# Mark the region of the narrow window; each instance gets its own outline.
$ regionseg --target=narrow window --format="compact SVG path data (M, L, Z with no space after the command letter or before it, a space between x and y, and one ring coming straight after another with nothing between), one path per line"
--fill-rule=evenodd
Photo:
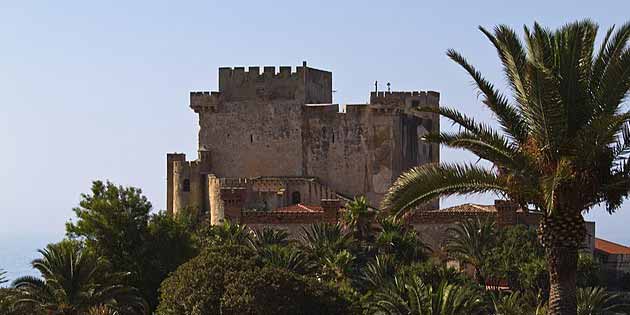
M253 140L253 134L250 134L250 143L253 143L254 138Z
M322 138L326 138L326 127L322 127Z
M332 135L332 143L335 143L335 134L333 130Z
M183 191L185 192L189 192L190 190L190 181L189 179L185 179L183 182Z
M297 204L301 203L301 196L299 191L294 191L292 194L292 204Z

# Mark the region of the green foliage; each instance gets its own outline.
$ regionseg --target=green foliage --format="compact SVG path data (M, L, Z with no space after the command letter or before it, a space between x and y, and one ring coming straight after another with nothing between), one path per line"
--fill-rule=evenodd
M470 287L451 284L444 282L436 286L428 285L424 283L420 277L415 276L408 278L396 278L394 284L386 287L376 293L373 300L367 305L367 309L370 314L386 315L413 314L421 315L425 314L442 315L484 314L484 303L479 292Z
M372 221L374 214L369 209L369 205L367 199L363 196L361 196L356 198L352 201L346 204L345 210L342 214L341 221L344 227L352 233L355 238L360 241L371 241L374 236L372 225Z
M252 244L251 235L246 225L241 225L236 223L232 223L226 220L227 221L220 225L207 225L202 227L197 233L201 247L208 247L224 245L246 246Z
M429 134L426 140L469 151L489 163L491 168L468 164L428 164L411 169L396 180L383 200L382 208L401 217L435 198L461 194L495 192L525 207L530 206L544 214L540 240L548 247L550 267L558 277L552 277L549 309L552 314L575 313L575 285L577 250L586 234L582 214L598 204L605 203L608 212L614 212L628 195L630 183L630 114L624 105L630 89L630 23L608 30L599 49L595 47L598 26L590 20L582 20L551 30L536 23L530 28L525 26L523 41L509 26L499 25L492 30L480 29L496 49L510 88L511 96L503 95L473 66L458 52L449 49L447 55L470 75L479 91L483 104L493 113L500 130L450 108L421 107L420 111L438 113L460 127L458 131Z
M284 269L299 274L311 274L315 268L315 264L311 261L309 256L300 249L294 246L283 246L275 244L262 247L257 251L258 256L263 265Z
M261 269L257 268L241 272L231 272L226 277L226 285L224 294L221 300L222 314L306 314L348 314L350 305L336 290L314 279L305 278L294 274L285 270L265 267Z
M260 259L267 265L261 268L255 253L249 247L233 245L207 247L196 257L181 266L164 281L161 288L160 304L157 311L159 315L257 314L268 314L272 313L285 314L343 314L349 303L334 289L311 278L306 278L283 268L273 267L271 262L266 258ZM267 249L277 248L278 245L271 245Z
M289 240L288 239L289 235L287 231L283 230L275 229L267 227L262 228L264 229L254 229L250 238L250 242L252 247L256 249L262 248L273 245L285 246L289 244Z
M5 271L1 269L0 270L0 285L6 283L7 281L5 275L6 277L6 271Z
M577 283L578 287L586 288L587 287L595 287L600 285L603 283L599 264L595 260L591 254L584 253L580 253L578 259L578 264Z
M454 227L447 229L448 237L446 241L445 250L456 259L463 264L468 264L474 267L476 279L481 283L485 283L485 278L482 272L482 266L486 263L487 255L497 242L497 237L495 231L494 221L479 218L460 221Z
M630 311L630 305L623 302L621 295L605 291L605 289L597 287L590 287L586 288L579 288L577 292L578 310L577 315L607 315L628 314Z
M151 204L138 188L117 186L109 182L94 181L90 194L82 194L79 206L73 210L77 217L76 223L70 222L66 224L66 230L69 237L84 240L88 248L105 257L111 262L114 272L132 272L128 280L131 285L138 288L153 310L157 305L158 289L162 280L178 266L196 254L191 232L191 221L182 215L179 220L164 213L150 214Z
M106 305L122 314L145 314L147 310L146 304L135 288L124 285L127 274L113 272L108 261L88 250L79 242L66 240L56 244L51 244L39 252L43 257L34 260L31 265L41 273L42 279L28 276L19 278L14 281L14 286L19 291L17 303L27 305L37 310L67 314L74 314L86 312L93 306Z
M233 272L244 272L256 268L255 255L253 251L246 246L227 245L215 247L207 247L196 257L185 263L163 281L160 290L160 303L155 313L162 315L204 315L221 314L221 300L225 291L227 273Z
M426 260L430 252L429 247L424 244L412 226L408 225L401 220L397 220L393 218L380 219L380 226L379 231L376 236L375 244L374 245L377 250L378 254L385 255L390 255L399 263L404 264L408 264L420 261Z

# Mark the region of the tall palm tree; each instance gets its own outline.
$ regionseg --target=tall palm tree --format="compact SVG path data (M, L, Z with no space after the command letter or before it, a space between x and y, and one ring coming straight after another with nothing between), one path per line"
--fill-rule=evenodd
M447 229L448 238L446 240L445 249L449 255L456 259L461 263L467 264L473 267L475 271L475 277L481 284L485 284L485 277L481 267L484 265L485 260L488 256L490 250L495 246L496 242L495 225L493 221L477 218L475 219L469 219L456 223L455 226Z
M549 306L550 314L576 314L576 275L578 248L586 235L582 213L603 202L610 213L615 211L627 195L630 182L630 167L627 156L630 151L630 114L622 108L630 87L630 22L615 31L613 27L607 31L599 49L595 49L595 39L598 29L596 23L587 20L569 24L553 31L536 24L524 28L524 43L508 26L498 26L492 31L480 28L496 48L509 84L512 98L503 95L461 55L452 49L447 55L469 73L479 89L484 103L494 114L501 131L450 108L420 109L424 111L436 111L460 127L460 131L429 135L426 139L452 147L468 150L493 164L492 169L470 164L430 164L415 168L404 174L396 181L384 199L383 207L399 214L412 210L421 204L438 197L459 194L497 192L526 207L531 206L544 213L540 226L540 237L548 256L551 287Z
M469 315L481 314L484 310L484 305L479 293L468 287L451 284L444 282L435 287L426 284L418 277L407 278L396 278L393 285L385 288L375 294L374 299L367 306L369 314L382 315Z
M105 305L118 311L122 314L145 314L147 307L145 302L138 294L137 289L124 285L127 274L111 272L109 263L103 258L95 255L84 248L80 243L72 241L62 241L64 242L49 245L44 249L38 251L43 257L34 260L31 265L42 274L42 278L38 278L29 276L16 279L13 284L19 291L19 299L16 303L28 305L52 314L67 315L75 315L84 314L94 306Z

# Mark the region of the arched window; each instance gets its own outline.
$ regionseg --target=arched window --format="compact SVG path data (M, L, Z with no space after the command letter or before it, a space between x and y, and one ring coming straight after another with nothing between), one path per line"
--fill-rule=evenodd
M190 190L190 180L188 179L184 179L183 184L183 191L185 192L189 192Z
M297 204L301 203L301 195L299 191L294 191L292 194L292 204Z

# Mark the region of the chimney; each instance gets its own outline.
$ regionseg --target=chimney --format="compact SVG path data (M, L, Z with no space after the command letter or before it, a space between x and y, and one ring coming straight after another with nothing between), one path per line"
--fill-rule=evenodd
M516 213L519 206L515 203L509 200L495 200L494 204L497 211L497 220L496 222L498 227L503 227L516 225L517 221L517 215Z
M324 213L324 220L327 222L333 223L337 223L338 221L338 214L340 207L341 204L339 199L322 199L321 201L321 205L323 209Z

